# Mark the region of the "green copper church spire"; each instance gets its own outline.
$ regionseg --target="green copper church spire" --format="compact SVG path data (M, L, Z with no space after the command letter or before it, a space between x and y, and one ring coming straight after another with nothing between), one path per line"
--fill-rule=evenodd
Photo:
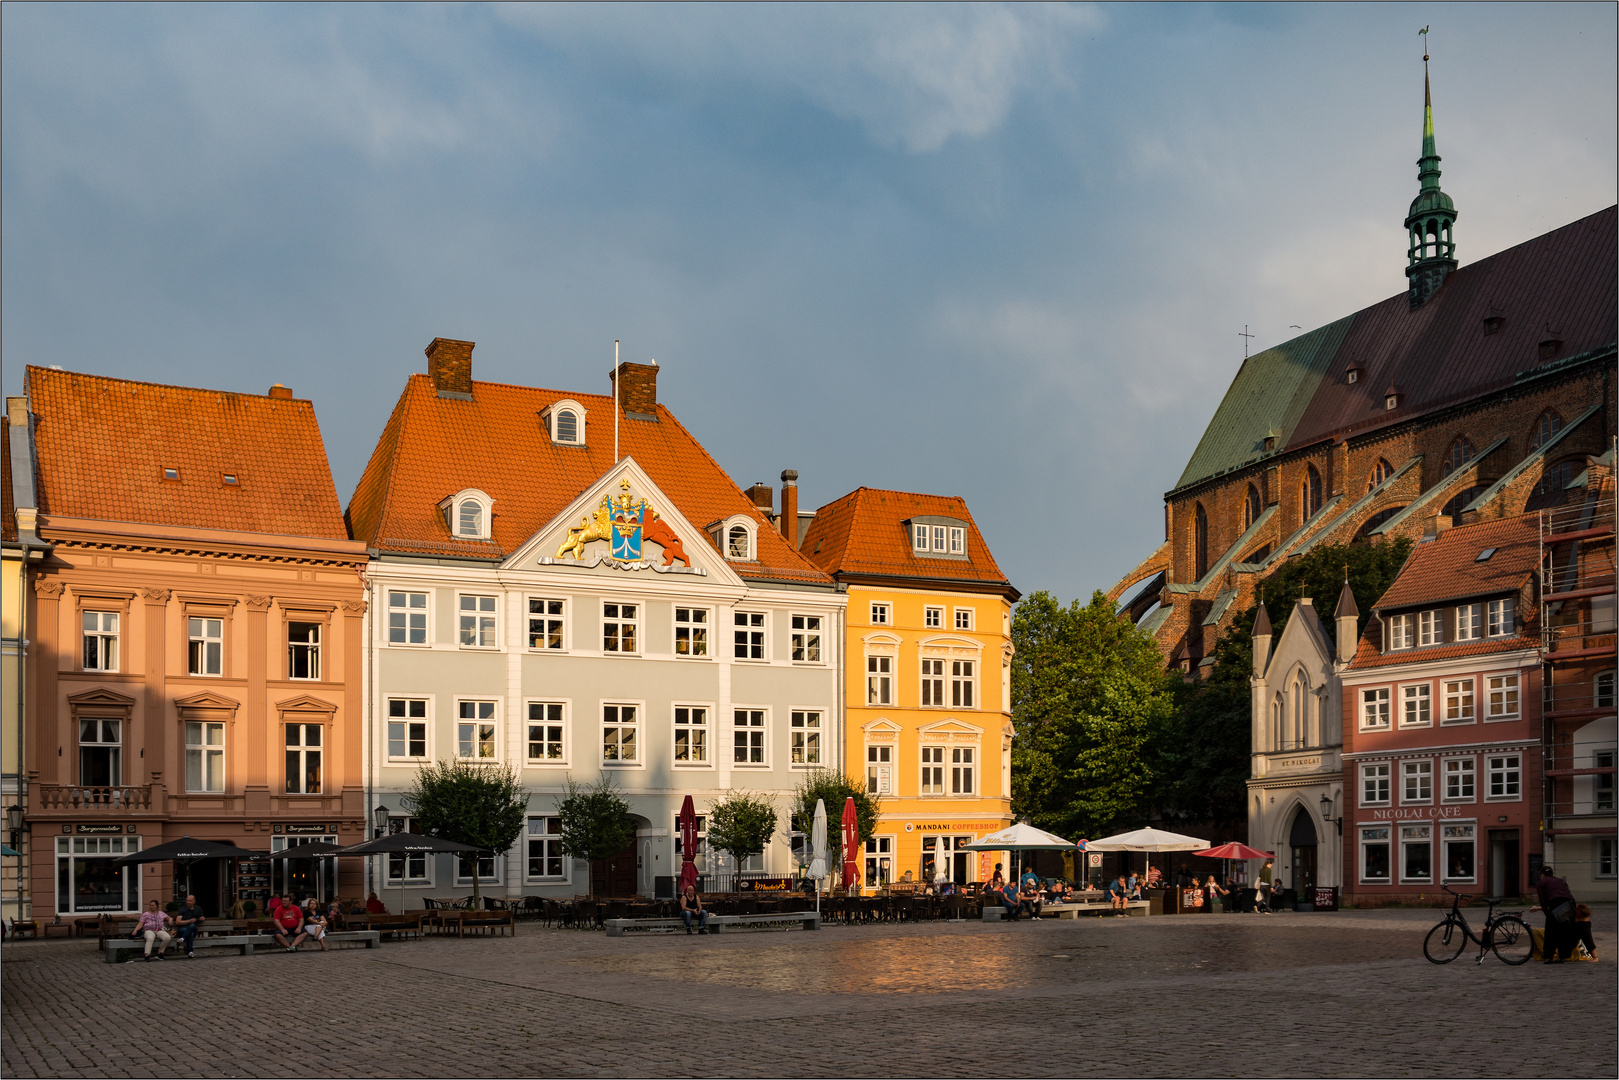
M1429 55L1424 53L1424 114L1422 154L1418 162L1420 189L1405 222L1409 237L1407 274L1410 288L1409 293L1410 308L1414 310L1422 306L1439 289L1448 273L1457 267L1452 229L1457 215L1453 202L1440 188L1440 157L1437 153L1433 122L1431 84L1428 71ZM1429 29L1425 27L1420 33L1425 39Z

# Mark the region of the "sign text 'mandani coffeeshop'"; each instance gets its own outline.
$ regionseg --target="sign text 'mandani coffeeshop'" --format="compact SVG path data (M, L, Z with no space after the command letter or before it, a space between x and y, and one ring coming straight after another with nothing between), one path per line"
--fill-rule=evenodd
M943 823L929 822L917 823L907 822L904 826L905 833L917 832L928 833L932 832L941 833L986 833L1000 830L1005 826L1001 822L955 823Z

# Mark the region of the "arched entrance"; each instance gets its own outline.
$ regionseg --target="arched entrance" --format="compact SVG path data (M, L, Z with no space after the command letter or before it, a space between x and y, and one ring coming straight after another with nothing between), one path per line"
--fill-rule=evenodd
M1292 886L1301 900L1309 898L1316 881L1318 839L1312 815L1301 805L1295 813L1289 835L1289 846L1291 850Z

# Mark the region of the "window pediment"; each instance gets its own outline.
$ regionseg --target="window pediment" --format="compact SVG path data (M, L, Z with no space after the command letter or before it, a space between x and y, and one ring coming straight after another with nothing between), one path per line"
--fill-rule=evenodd
M67 700L70 706L75 708L92 707L131 709L137 702L134 698L103 687L99 687L82 693L69 696Z
M274 707L280 712L316 712L326 714L334 714L338 706L308 694L303 694L292 698L277 702Z
M241 703L219 694L211 692L204 692L175 699L175 705L182 710L194 710L198 709L236 711Z
M983 734L983 729L954 719L947 719L919 728L919 734L923 742L978 742Z

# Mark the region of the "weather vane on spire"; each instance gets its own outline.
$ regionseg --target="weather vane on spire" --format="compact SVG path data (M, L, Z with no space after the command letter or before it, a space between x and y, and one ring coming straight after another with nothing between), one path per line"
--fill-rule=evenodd
M1424 54L1423 59L1425 64L1429 61L1428 46L1428 40L1427 36L1431 28L1431 24L1419 30L1419 36L1424 37Z

